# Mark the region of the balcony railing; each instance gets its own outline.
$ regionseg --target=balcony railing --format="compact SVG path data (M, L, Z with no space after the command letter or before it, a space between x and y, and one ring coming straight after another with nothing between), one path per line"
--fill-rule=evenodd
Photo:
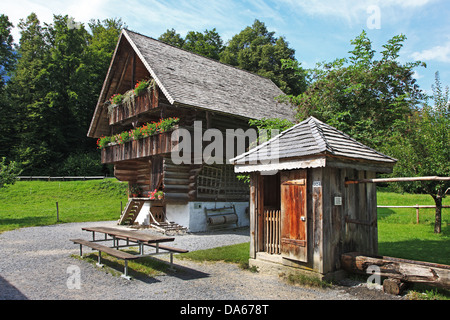
M140 95L132 98L134 100L123 103L117 105L113 105L109 106L108 111L109 121L109 125L113 125L142 113L146 112L152 109L159 107L159 101L157 88L150 88Z
M160 154L168 153L172 151L172 148L178 144L178 136L172 137L173 130L164 132L136 140L131 140L122 144L111 144L105 147L101 151L101 159L103 164L108 164L128 160L139 159L149 157Z

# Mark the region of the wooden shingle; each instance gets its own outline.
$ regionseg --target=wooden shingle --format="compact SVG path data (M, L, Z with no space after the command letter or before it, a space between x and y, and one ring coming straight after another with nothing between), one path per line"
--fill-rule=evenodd
M210 110L256 119L276 117L286 119L293 120L294 112L289 105L276 102L275 98L284 93L270 80L260 76L194 53L180 49L143 35L126 30L123 31L125 35L132 45L140 54L141 58L162 89L171 103L194 106Z

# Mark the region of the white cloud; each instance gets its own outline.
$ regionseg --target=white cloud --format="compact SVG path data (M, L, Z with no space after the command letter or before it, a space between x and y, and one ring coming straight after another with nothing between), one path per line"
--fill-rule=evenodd
M442 46L439 45L431 48L423 50L419 52L413 52L411 55L412 58L426 62L432 60L440 62L449 63L450 63L450 42L449 42Z
M8 16L9 20L13 23L15 27L12 31L12 34L15 42L18 42L20 38L20 32L17 26L21 19L25 20L30 13L35 12L41 23L53 23L53 15L67 15L74 18L75 21L85 23L89 22L90 19L104 19L108 17L105 13L108 6L108 0L79 0L75 1L71 0L66 0L62 1L58 0L21 0L19 1L10 1L2 3L2 13Z
M424 76L420 74L416 71L414 71L412 76L417 80L423 78Z
M311 16L316 16L340 18L345 20L350 23L363 21L367 19L367 9L372 6L378 6L383 14L383 10L389 11L395 8L409 9L413 9L418 7L422 7L438 0L361 0L357 1L353 0L336 0L332 1L326 0L278 0L288 5L294 10L296 10L300 13L305 13Z

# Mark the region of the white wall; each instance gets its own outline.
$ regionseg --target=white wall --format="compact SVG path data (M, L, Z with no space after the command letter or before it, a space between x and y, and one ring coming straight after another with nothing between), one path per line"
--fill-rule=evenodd
M150 223L149 211L150 209L150 201L145 201L144 204L135 220L135 222L139 224L140 225L149 225Z
M205 208L218 208L229 207L234 204L238 220L237 227L250 226L249 225L249 216L248 212L249 202L208 202L197 201L193 202L189 202L185 204L166 204L166 216L168 221L172 221L188 228L190 232L199 232L214 229L207 226L207 221L205 212ZM136 220L140 224L149 224L149 210L150 206L149 202L146 202ZM232 228L236 227L235 223L228 225L228 227Z

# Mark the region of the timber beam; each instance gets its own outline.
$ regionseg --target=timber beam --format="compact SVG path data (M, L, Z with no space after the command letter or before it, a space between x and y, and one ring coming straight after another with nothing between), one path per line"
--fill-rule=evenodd
M345 185L347 186L351 184L368 183L373 183L394 182L400 182L421 181L450 181L450 177L428 176L424 176L426 177L408 177L386 178L368 179L350 180L346 179L345 181Z
M341 268L348 272L362 274L374 274L393 279L397 279L402 282L411 283L419 283L446 288L450 288L450 266L446 265L419 261L382 256L366 255L355 252L341 254Z

